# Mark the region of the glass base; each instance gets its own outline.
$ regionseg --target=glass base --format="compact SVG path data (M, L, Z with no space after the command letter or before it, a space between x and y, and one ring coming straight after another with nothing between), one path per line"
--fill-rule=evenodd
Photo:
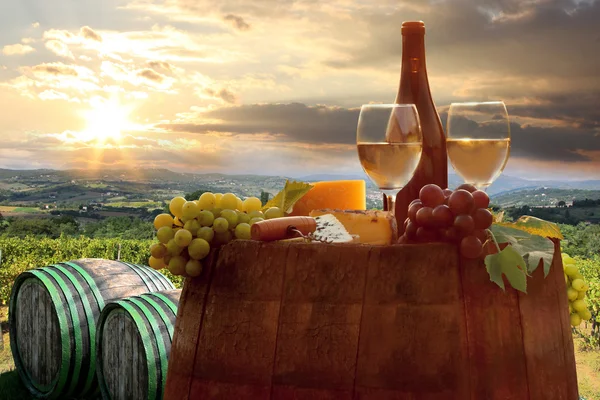
M380 189L384 194L386 199L388 212L392 214L393 215L395 215L395 207L396 197L399 192L402 189Z

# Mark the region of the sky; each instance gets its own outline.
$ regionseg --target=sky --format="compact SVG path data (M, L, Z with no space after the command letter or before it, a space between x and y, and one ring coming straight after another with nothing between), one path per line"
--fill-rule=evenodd
M22 169L43 168L167 168L175 171L201 173L214 172L298 176L320 173L353 174L361 171L356 152L356 125L362 103L391 103L395 100L401 69L401 22L409 20L425 21L427 66L432 95L444 124L450 102L503 100L507 105L511 126L511 156L504 174L533 179L600 179L600 0L132 0L25 0L0 3L0 168Z

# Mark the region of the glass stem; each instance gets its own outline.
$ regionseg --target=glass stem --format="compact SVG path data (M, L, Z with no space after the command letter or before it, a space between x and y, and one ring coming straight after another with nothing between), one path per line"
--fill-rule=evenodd
M382 190L385 195L386 199L387 209L392 215L395 215L395 210L396 196L400 189L394 189L390 190Z

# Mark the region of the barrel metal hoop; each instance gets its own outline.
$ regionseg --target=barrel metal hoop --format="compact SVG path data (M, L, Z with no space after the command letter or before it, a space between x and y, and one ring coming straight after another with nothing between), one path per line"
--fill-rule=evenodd
M81 394L82 395L87 394L91 387L95 378L96 358L96 343L95 339L96 329L96 325L94 316L91 307L84 289L72 273L60 264L54 264L50 266L57 269L65 275L71 282L77 291L81 299L85 313L88 326L90 349L90 356L88 373L85 385Z
M167 365L166 361L167 357L166 351L158 324L154 316L141 299L131 298L127 299L139 308L145 316L154 333L154 338L158 349L159 355L158 361L160 362L161 377L162 386L161 384L162 393L166 387ZM148 376L149 386L153 380L155 387L158 383L156 377L156 358L147 360L148 369L150 373L150 364L153 364L154 377ZM154 388L152 395L150 392L151 388L149 388L148 396L153 399L155 398L156 388Z
M134 307L125 300L108 303L101 315L98 325L99 332L103 331L105 323L112 309L121 307L131 316L138 330L143 346L148 368L148 400L156 400L156 365L148 361L155 358L154 349L150 342L151 338L144 322L136 308ZM98 375L100 387L104 398L109 398L103 371L102 363L99 362L99 373ZM96 336L98 343L97 349L101 349L101 344L102 336L101 333Z
M119 262L128 267L138 275L146 287L147 287L148 291L153 291L158 290L160 289L151 276L148 276L148 274L135 264L131 264L126 262L121 261ZM154 289L150 287L150 281L155 287Z
M102 333L104 329L104 326L108 319L111 310L116 309L121 309L120 305L114 302L109 302L103 310L98 320L98 325L97 329L98 333L96 336L97 360L97 369L98 385L100 389L103 399L110 399L104 376L103 362L102 351Z
M141 268L146 269L152 274L158 278L161 283L162 283L164 288L163 290L171 290L176 289L174 285L168 278L158 271L150 267L143 265L136 264L137 266Z
M75 355L75 364L73 370L73 375L70 380L70 384L66 394L73 394L78 383L82 365L83 355L83 348L81 326L78 311L72 294L65 282L57 272L47 268L43 271L53 277L58 284L64 295L71 315L74 335Z
M156 297L162 300L171 311L176 315L177 313L178 306L169 298L163 294L159 292L152 292L150 293L146 293L141 296L142 297Z
M166 327L168 331L171 342L173 338L173 325L164 310L156 301L146 294L140 296L140 298L144 300L152 306L160 316Z
M80 266L72 262L66 262L62 263L71 267L81 275L83 279L87 282L101 312L101 310L105 307L104 300L95 282L91 276Z
M58 377L54 382L49 385L41 385L35 384L21 362L20 355L14 359L18 371L25 375L27 379L23 379L25 385L29 391L41 397L45 397L56 398L60 393L65 385L68 378L68 371L70 366L71 352L66 311L61 303L59 294L54 282L42 273L43 269L36 269L30 270L21 275L24 282L29 276L29 274L40 280L48 292L53 302L53 306L57 315L61 336L61 364ZM14 311L18 295L15 293L15 297L11 297L11 303L10 308ZM11 334L11 347L17 350L18 355L18 349L15 338ZM15 291L17 292L23 282L18 278L14 286ZM48 396L51 392L55 392L52 396ZM11 321L12 324L17 321Z

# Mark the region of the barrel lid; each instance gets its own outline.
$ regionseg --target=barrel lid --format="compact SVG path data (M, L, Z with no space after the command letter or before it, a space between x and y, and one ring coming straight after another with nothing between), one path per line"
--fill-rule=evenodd
M425 25L423 21L406 21L402 23L401 31L403 35L406 34L424 34L425 32Z

